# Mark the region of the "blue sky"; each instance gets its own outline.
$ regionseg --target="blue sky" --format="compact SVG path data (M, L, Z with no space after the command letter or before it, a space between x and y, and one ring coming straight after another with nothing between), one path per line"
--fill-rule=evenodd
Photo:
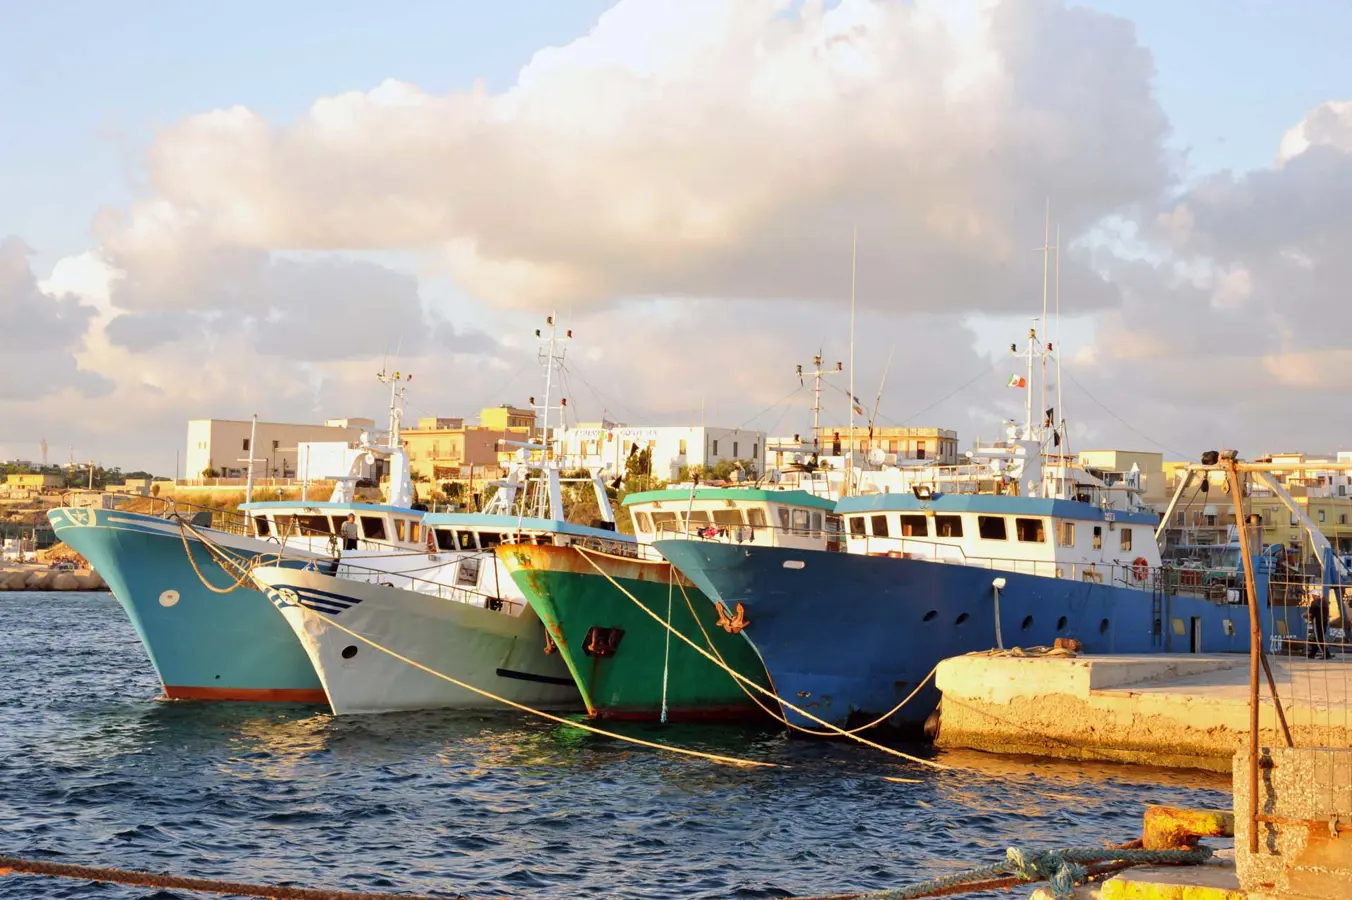
M894 416L925 407L1001 357L1040 300L1042 203L1049 190L1055 219L1080 241L1079 272L1068 271L1066 346L1085 350L1079 376L1112 406L1170 417L1150 431L1172 446L1192 446L1234 420L1211 397L1176 398L1177 387L1228 367L1278 374L1264 402L1285 417L1289 397L1342 388L1352 335L1311 323L1342 301L1338 212L1320 201L1352 170L1352 137L1320 138L1325 147L1288 169L1271 170L1282 135L1316 109L1352 122L1352 4L1341 0L1086 0L1071 4L1129 20L1156 71L1151 82L1119 27L1065 13L1054 0L1008 0L998 70L969 119L912 96L933 97L934 80L970 50L962 41L973 16L954 15L954 47L901 42L926 23L855 7L835 17L864 35L858 47L914 48L900 57L889 49L864 83L828 81L866 57L837 59L822 22L802 24L819 41L812 54L769 40L771 15L726 31L718 0L629 0L600 36L580 42L614 0L407 0L379 6L365 2L0 2L0 241L13 234L35 250L27 261L38 279L66 260L57 288L104 305L52 310L40 343L12 339L0 371L53 370L47 384L6 397L0 377L0 457L46 436L56 445L138 459L143 438L124 432L117 409L137 408L158 447L182 443L182 419L259 410L276 418L368 413L369 365L346 346L365 340L420 351L419 370L441 380L417 403L439 415L473 415L475 402L523 399L498 396L503 382L529 362L528 335L538 309L558 306L588 334L590 379L613 387L630 409L653 423L723 392L727 415L745 417L780 397L794 361L825 345L829 356L842 352L850 216L875 221L860 232L861 384L876 384L898 335L919 324L932 339L898 359ZM377 169L347 178L341 155L319 141L286 158L243 156L277 183L252 185L232 164L240 154L258 150L202 126L165 138L178 182L154 193L147 184L147 152L159 132L189 116L241 105L264 117L275 145L305 133L302 124L316 99L371 90L387 78L416 84L425 108L403 125L431 130L443 143L426 159L406 145L362 144ZM569 45L578 68L550 74L522 94L547 98L524 129L498 128L496 144L473 145L436 99L479 82L502 92L540 49ZM201 211L207 243L176 230L172 241L132 237L125 220L100 242L90 226L100 209L153 213L161 201L178 227ZM1188 356L1167 350L1170 329L1218 328L1243 347L1226 359L1188 358L1188 372L1167 363ZM936 425L983 430L997 410L984 384L935 410ZM750 72L808 87L777 99L794 110L733 123L722 103L748 111L759 101ZM266 260L251 270L225 224L237 204L265 227L242 238ZM340 260L362 259L386 270L365 293L350 287ZM1192 245L1160 224L1185 205L1205 233ZM1117 420L1080 401L1093 441L1117 440ZM1028 257L1009 266L985 235L1027 236ZM1044 104L1001 92L1014 82L1061 94ZM283 313L310 339L279 354ZM1308 429L1316 447L1346 443L1334 426ZM828 192L783 165L808 158ZM21 276L0 310L33 302ZM813 106L810 86L844 86L830 103ZM1229 169L1236 181L1189 193L1206 176ZM122 282L100 267L97 251L130 273ZM696 235L673 254L672 222ZM1121 223L1137 248L1092 223ZM318 223L325 236L311 241L295 223ZM1133 359L1147 378L1116 373ZM1266 206L1248 203L1255 186L1267 191ZM1162 138L1152 88L1171 133ZM382 134L379 118L366 118L367 137ZM922 234L907 217L929 209Z
M320 96L370 88L388 76L411 82L434 94L468 86L478 78L494 89L506 88L535 50L583 35L609 3L604 0L495 0L401 0L375 8L369 3L300 1L193 4L160 0L121 4L82 0L47 3L3 0L0 4L0 131L10 136L0 147L0 234L19 234L36 249L36 268L89 246L88 224L99 206L125 204L142 177L137 159L156 128L196 112L242 103L276 121L288 121ZM1189 151L1189 177L1227 167L1246 169L1271 163L1277 136L1319 102L1340 95L1348 83L1347 47L1352 46L1352 4L1331 0L1290 3L1255 0L1096 0L1085 5L1131 19L1156 60L1159 98L1175 129L1174 146Z

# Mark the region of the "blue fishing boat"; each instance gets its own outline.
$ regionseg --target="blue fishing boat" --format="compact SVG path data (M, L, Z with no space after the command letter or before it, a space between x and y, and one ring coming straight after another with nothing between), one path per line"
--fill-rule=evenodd
M1176 569L1162 565L1155 532L1160 516L1143 504L1139 471L1108 478L1062 453L1064 425L1050 409L1035 421L1031 401L1035 359L1051 357L1033 329L1028 335L1027 375L1009 383L1028 390L1024 426L1008 421L1004 442L972 450L963 465L929 465L864 472L845 480L848 492L824 523L815 547L802 549L746 544L691 531L653 545L708 597L744 624L743 632L758 649L779 697L818 719L839 726L882 718L899 727L922 725L937 703L939 693L925 680L940 660L962 653L1074 641L1086 653L1241 652L1249 650L1247 598L1240 577L1225 584L1181 584ZM789 721L812 728L813 718L785 708ZM1256 603L1267 606L1262 578Z
M160 515L112 509L56 508L47 513L57 537L85 557L102 576L131 621L161 679L166 696L173 699L325 703L327 698L315 669L287 622L264 594L229 561L244 563L261 559L280 566L336 565L339 558L376 569L400 571L433 565L441 553L431 532L420 529L423 512L413 508L407 457L397 434L402 387L382 374L392 384L390 438L381 445L365 434L359 447L349 448L350 472L340 478L332 500L244 503L238 518L208 511L195 513L167 504ZM358 459L388 459L392 485L388 504L357 503L354 498ZM349 514L355 515L359 533L355 548L343 549L340 531Z

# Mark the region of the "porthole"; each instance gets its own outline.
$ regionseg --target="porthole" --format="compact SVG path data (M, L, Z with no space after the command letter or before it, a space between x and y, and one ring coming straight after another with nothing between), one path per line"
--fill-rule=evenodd
M1058 619L1057 624L1057 631L1060 632L1064 631L1067 625L1067 619L1064 615Z
M937 614L937 610L931 610L922 617L922 621L929 622L936 618Z
M1098 631L1102 636L1108 632L1110 625L1109 619L1105 618L1101 620Z
M961 625L967 621L969 617L968 613L964 612L957 617L955 621L955 625Z
M347 645L341 652L341 657L346 660L354 659L358 652L358 648L354 645Z
M1026 631L1033 625L1034 620L1033 616L1029 615L1024 618L1021 624L1021 630Z

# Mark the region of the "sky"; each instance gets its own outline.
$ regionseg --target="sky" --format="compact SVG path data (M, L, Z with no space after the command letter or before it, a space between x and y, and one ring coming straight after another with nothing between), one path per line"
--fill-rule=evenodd
M0 3L0 316L0 458L36 458L43 437L55 462L75 457L170 475L190 417L305 420L384 413L377 372L386 359L416 374L409 415L472 416L480 406L520 402L540 390L533 331L552 310L574 331L566 390L579 421L745 426L784 435L807 430L812 399L793 372L820 348L831 361L848 358L852 238L857 232L854 390L884 423L956 427L963 443L998 434L1003 417L1022 415L1008 349L1042 312L1044 210L1060 230L1060 320L1043 329L1060 347L1046 396L1060 397L1075 446L1154 450L1182 459L1219 445L1257 453L1352 447L1342 408L1352 348L1347 306L1352 207L1352 7L1343 2L940 0L675 0L344 3ZM822 417L843 422L848 379L833 379Z

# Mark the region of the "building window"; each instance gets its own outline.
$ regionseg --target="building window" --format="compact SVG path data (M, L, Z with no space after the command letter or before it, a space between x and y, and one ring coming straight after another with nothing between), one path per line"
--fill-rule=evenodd
M246 438L242 440L242 450L246 452L250 451L250 440Z
M733 457L736 458L739 456L739 443L735 441L733 445Z
M889 537L886 515L874 515L870 517L871 523L872 535L876 537Z
M1177 511L1175 514L1175 524L1180 527L1184 526L1186 523L1186 515L1185 511Z
M904 514L900 515L901 537L928 537L927 517L923 515Z
M916 459L926 459L926 448L922 445L918 445L916 452Z
M712 455L717 456L719 451L718 450L718 441L713 439L712 444Z
M1096 550L1102 549L1102 526L1094 526L1093 533L1093 539L1092 548Z
M947 538L961 538L963 535L962 520L960 515L935 515L936 536Z
M679 455L683 456L687 454L687 442L684 438L679 441Z
M1297 526L1298 522L1298 518L1295 513L1291 513L1289 519L1290 519L1289 523L1291 527Z
M1128 528L1122 528L1120 532L1120 545L1122 551L1130 551L1132 548L1132 529Z
M978 516L978 529L980 538L988 540L1007 540L1006 519L1002 516Z
M272 440L272 451L276 451L280 449L280 440Z
M758 458L758 442L753 442L752 457L753 459Z
M1016 535L1018 541L1022 542L1045 543L1045 532L1044 523L1041 518L1027 518L1017 517L1016 522Z
M1057 540L1058 546L1069 547L1073 547L1075 543L1075 523L1068 521L1059 521L1057 531Z
M1324 523L1326 519L1326 511L1321 508L1318 512L1318 520L1320 523Z

